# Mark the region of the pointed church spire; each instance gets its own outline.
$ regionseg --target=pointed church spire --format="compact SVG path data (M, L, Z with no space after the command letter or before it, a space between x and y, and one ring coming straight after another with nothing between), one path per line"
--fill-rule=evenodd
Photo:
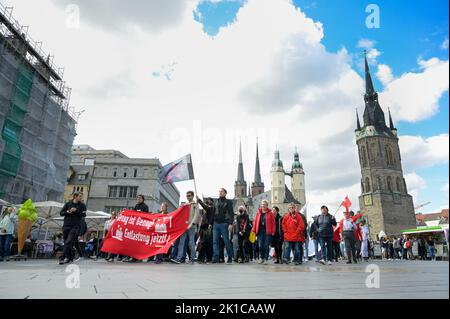
M361 130L361 126L359 116L357 108L356 110L357 125L357 129L358 131Z
M259 185L260 183L261 185L261 174L260 169L259 152L259 147L258 142L257 140L256 151L256 155L255 170L254 183Z
M243 165L242 150L242 144L240 140L239 153L239 159L238 170L237 179L236 181L240 183L244 183L245 182L244 175Z
M391 130L396 130L396 129L393 122L392 116L390 110L390 108L388 108L389 118L389 126Z
M367 57L367 52L366 50L364 51L365 57L365 73L366 91L366 95L371 95L375 93L375 92L371 76L368 62Z

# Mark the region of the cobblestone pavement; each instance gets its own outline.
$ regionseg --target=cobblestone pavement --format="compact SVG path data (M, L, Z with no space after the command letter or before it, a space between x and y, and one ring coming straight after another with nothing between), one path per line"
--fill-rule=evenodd
M239 299L250 298L401 298L435 299L449 298L449 261L372 261L349 266L342 262L327 266L310 261L299 266L290 265L226 264L203 265L199 264L189 265L141 263L131 264L119 262L109 263L103 260L85 260L68 267L59 265L53 260L30 260L17 262L0 262L0 298L29 298L33 299L52 298L89 298L113 299L134 298L185 298L208 299L235 298ZM374 286L377 282L373 269L379 269L379 288L367 288L366 283ZM66 288L75 286L78 282L80 288Z

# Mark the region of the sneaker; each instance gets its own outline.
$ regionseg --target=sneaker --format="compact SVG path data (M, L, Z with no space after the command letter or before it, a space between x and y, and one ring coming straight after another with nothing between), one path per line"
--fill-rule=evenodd
M332 265L332 262L331 261L327 261L329 262L326 264L331 265Z
M260 259L262 260L259 260L258 264L263 264L264 262L264 260Z
M60 260L59 263L61 265L71 263L72 261L67 258L63 259L65 260Z
M232 264L233 262L232 258L228 258L227 262L228 264Z
M178 264L182 263L177 259L174 258L170 260L172 263Z
M108 262L114 262L114 258L110 258L105 260Z
M347 264L352 264L352 260L351 262L350 260L345 263Z
M325 262L322 258L319 262L324 265L325 265Z
M124 261L123 260L123 258L122 257L118 257L117 261L120 262Z
M262 264L264 265L268 265L268 260L264 260Z
M74 262L78 262L84 260L84 257L78 257L78 258L74 260Z
M156 259L155 262L155 264L161 264L162 262L162 260L158 259Z

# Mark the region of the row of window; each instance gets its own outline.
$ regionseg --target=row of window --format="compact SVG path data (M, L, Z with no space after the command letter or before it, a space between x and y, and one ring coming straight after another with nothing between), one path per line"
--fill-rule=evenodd
M105 167L101 168L98 168L97 174L99 174L96 176L103 177L128 178L147 177L148 175L148 169L146 168L142 169L134 168L114 168L110 169L109 167Z
M362 166L362 167L366 167L368 165L369 159L373 162L376 158L381 156L379 149L376 145L375 143L371 143L370 146L370 152L368 153L365 146L361 146L360 151L360 162ZM384 152L386 160L386 164L389 166L395 166L396 164L396 159L392 150L390 146L386 146L385 148L385 152Z
M376 184L372 183L369 177L365 177L364 184L362 181L361 189L362 187L362 191L367 193L372 191L373 190L387 190L391 192L395 191L400 192L400 193L404 191L406 192L406 189L404 189L404 182L400 177L394 178L393 178L389 176L385 179L386 184L385 184L380 176L376 176ZM395 185L395 190L394 188Z
M113 212L119 213L120 212L124 210L125 209L129 209L131 210L135 207L131 207L115 206L105 206L104 208L104 212L109 213L109 214Z
M108 197L111 198L136 198L138 193L138 187L136 186L109 186L108 189Z
M73 192L71 193L79 192L83 193L84 189L84 187L80 186L74 186L73 188Z

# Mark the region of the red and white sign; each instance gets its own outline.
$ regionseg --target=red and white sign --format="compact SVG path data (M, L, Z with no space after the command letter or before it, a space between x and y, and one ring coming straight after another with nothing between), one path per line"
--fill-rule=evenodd
M110 229L105 238L101 251L114 254L118 254L135 258L141 260L159 254L167 253L174 242L187 230L189 217L190 205L183 205L174 212L167 214L157 214L145 213L127 210L123 211L116 219Z

